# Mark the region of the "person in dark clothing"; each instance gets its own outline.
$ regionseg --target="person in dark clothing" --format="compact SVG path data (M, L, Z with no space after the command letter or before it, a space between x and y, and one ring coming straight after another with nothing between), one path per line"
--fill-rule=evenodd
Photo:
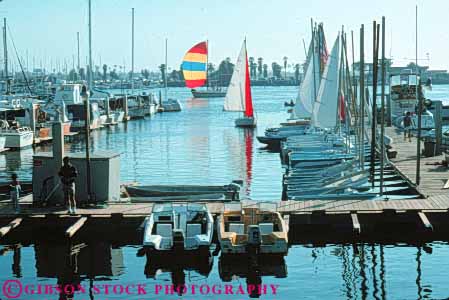
M407 136L410 143L411 141L411 137L412 121L411 114L410 112L406 112L406 116L405 114L403 121L404 129L404 140L408 139L407 138Z
M20 183L19 183L17 174L13 173L11 176L10 193L11 198L15 212L18 213L20 212L19 200L20 196L21 188Z
M64 157L63 161L63 165L60 169L58 174L60 177L62 185L63 185L64 199L68 206L68 213L72 214L76 213L75 189L75 179L77 176L77 171L74 166L70 164L68 157Z

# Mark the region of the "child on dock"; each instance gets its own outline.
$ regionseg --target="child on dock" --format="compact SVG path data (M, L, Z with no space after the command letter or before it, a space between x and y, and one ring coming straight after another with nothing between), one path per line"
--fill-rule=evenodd
M18 181L18 177L17 174L13 173L11 176L12 181L10 185L10 193L11 199L13 206L15 212L18 213L20 212L19 199L20 197L21 187Z

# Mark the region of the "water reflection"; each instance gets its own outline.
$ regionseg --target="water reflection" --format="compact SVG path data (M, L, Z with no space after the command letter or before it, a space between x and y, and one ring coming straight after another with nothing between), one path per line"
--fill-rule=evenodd
M177 292L180 297L185 292L183 287L186 285L186 277L188 278L188 282L197 281L208 277L213 267L213 256L209 255L189 255L185 254L176 256L176 260L173 256L168 255L164 256L151 255L147 255L144 273L146 277L157 280L158 279L166 274L170 274L170 278L175 291Z
M249 291L251 298L258 298L261 296L270 292L265 290L266 286L263 285L262 277L271 276L278 278L287 278L287 267L284 258L276 258L260 260L256 257L243 258L241 259L235 257L221 256L219 260L219 265L218 267L220 279L224 282L229 282L242 278L246 279L247 290Z
M297 299L299 291L304 298L343 299L445 299L447 295L447 278L443 275L449 267L448 247L447 243L436 243L425 245L376 245L359 243L352 245L331 245L319 247L292 246L286 259L268 260L258 260L238 259L220 256L214 264L212 256L170 257L164 259L154 256L147 257L144 263L140 257L136 257L136 247L128 246L115 249L108 243L90 243L60 244L37 243L31 247L17 244L0 246L0 283L13 278L18 278L25 284L57 284L77 287L80 283L85 292L70 289L57 295L61 299L86 299L89 292L92 298L102 298L92 291L93 286L113 280L118 284L145 283L149 286L171 284L176 288L185 284L210 285L227 283L235 286L241 285L245 288L268 285L268 295L263 295L264 289L252 289L249 297L259 297L263 299ZM270 295L270 284L279 286L277 295ZM41 299L42 295L28 295L27 299ZM242 295L229 295L229 299L242 299ZM140 299L137 295L128 297L131 300Z

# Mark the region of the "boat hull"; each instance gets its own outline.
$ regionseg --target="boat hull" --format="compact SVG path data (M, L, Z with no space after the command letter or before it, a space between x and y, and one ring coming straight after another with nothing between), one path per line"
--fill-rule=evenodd
M243 117L235 120L235 126L238 127L248 128L252 128L256 127L257 123L256 119L253 116L252 118L248 117Z
M34 139L34 135L32 131L30 130L22 130L18 129L20 130L8 130L0 131L0 137L4 137L5 141L4 144L4 148L15 149L19 149L29 147L33 145Z
M200 91L192 89L191 91L194 98L221 98L226 96L226 91L211 91L213 90L207 91Z

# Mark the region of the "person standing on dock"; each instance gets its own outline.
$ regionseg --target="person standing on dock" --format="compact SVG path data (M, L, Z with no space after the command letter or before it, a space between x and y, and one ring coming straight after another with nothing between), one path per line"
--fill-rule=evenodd
M75 186L75 179L77 176L77 171L75 167L71 165L67 156L63 158L63 165L60 169L58 174L61 179L61 183L63 184L64 200L68 206L68 210L69 214L76 214Z
M10 189L10 194L13 205L13 207L16 213L19 213L20 211L19 201L21 189L21 187L19 183L17 174L13 173L11 176L12 182L11 180Z
M410 143L411 141L411 134L412 124L411 113L407 111L403 119L404 131L404 140L406 140L408 135L408 139Z

